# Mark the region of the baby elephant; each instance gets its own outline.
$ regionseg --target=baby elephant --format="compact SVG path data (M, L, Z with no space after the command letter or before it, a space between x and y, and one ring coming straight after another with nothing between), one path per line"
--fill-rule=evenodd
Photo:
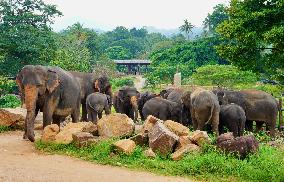
M94 123L98 122L97 121L97 115L101 120L103 110L105 110L105 114L107 115L111 113L110 107L111 103L110 96L108 95L97 92L96 92L87 96L86 103L87 115L88 113L87 121L91 121Z
M221 105L219 119L219 130L220 134L224 133L224 126L225 126L230 130L228 131L233 132L234 137L241 136L243 135L244 130L245 126L246 116L244 111L241 107L236 104L235 104L231 103L233 104Z

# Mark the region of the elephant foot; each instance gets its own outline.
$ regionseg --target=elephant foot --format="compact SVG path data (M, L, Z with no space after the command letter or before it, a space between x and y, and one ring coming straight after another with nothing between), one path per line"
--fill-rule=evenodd
M24 133L23 138L23 139L27 140L28 138L26 134L27 133Z

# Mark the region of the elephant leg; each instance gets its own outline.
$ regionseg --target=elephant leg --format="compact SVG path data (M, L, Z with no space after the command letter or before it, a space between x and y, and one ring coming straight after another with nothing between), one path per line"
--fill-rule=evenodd
M219 134L218 125L219 127L219 112L214 112L211 119L211 124L213 132L218 136Z
M27 134L27 124L25 121L25 127L24 132L23 139L28 139ZM35 112L35 118L36 118L38 113L40 109L39 107L36 107Z
M198 124L197 129L198 130L203 131L205 126L205 122L201 121L202 120L197 120L197 126Z
M195 112L194 109L192 109L190 110L192 121L194 131L195 130L197 130L198 125L197 120L195 116Z
M72 121L73 123L77 123L79 121L80 111L79 109L77 109L73 110L73 112L71 114ZM86 121L85 119L84 121Z
M97 122L98 112L96 111L94 111L91 113L92 121L95 125Z
M87 110L86 105L86 101L85 99L82 103L82 116L80 120L81 121L87 121Z
M51 123L56 124L57 124L60 129L60 123L62 120L62 118L58 116L53 116L53 122Z
M106 107L105 108L105 114L107 115L111 114L111 109L109 108L112 108L108 106Z
M262 121L256 121L256 128L255 132L258 133L262 128L264 122Z
M276 123L276 119L277 118L273 119L269 122L270 124L269 123L270 136L274 138L275 136L275 131Z
M52 97L46 98L46 99L43 109L43 128L47 127L46 126L51 124L53 120L53 115L54 111L58 104L59 100L60 99L56 99L51 96Z
M98 118L101 119L102 117L102 112L98 112Z
M248 119L245 123L245 126L246 130L252 132L253 130L253 121L249 120Z

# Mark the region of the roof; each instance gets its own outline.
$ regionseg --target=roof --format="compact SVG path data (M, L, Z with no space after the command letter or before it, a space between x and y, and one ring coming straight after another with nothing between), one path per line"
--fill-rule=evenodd
M113 61L117 64L149 64L152 62L149 60L115 60Z

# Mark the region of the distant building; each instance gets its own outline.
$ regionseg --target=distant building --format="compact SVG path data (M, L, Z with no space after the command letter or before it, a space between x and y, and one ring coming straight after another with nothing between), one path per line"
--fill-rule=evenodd
M147 67L150 65L151 61L149 60L114 60L117 66L117 69L121 72L123 72L129 74L134 74L134 75L138 74L142 74L148 71L149 68Z

